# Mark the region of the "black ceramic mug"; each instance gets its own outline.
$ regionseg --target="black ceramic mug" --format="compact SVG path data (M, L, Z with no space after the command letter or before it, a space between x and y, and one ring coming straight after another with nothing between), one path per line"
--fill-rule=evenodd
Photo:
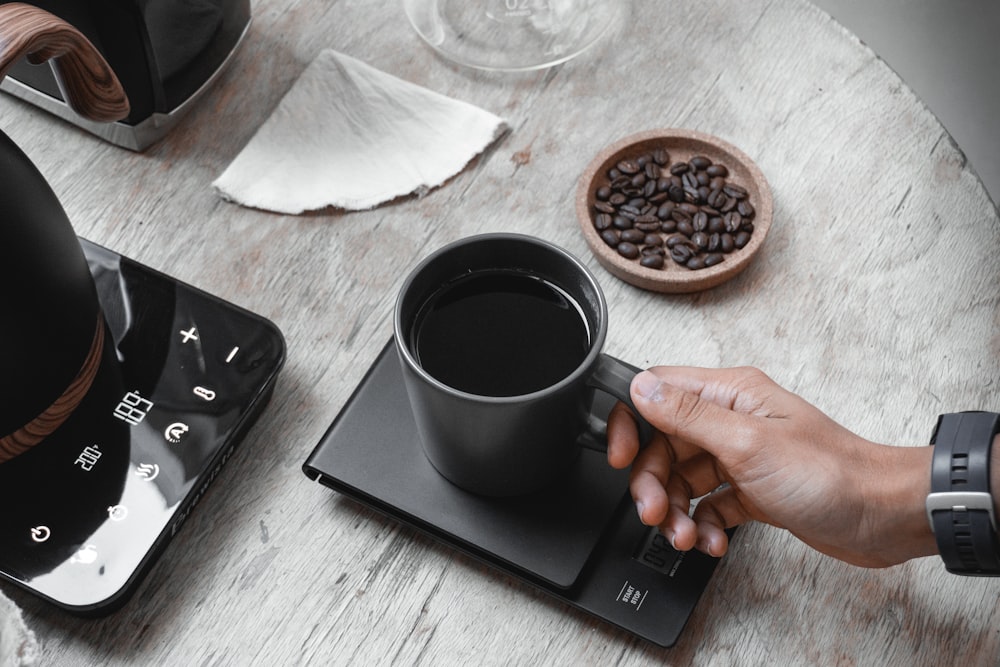
M444 477L467 491L490 496L513 496L532 492L557 479L573 463L583 442L594 440L594 421L590 413L595 388L630 404L629 387L637 369L602 353L608 327L607 302L593 274L571 254L541 239L516 234L489 234L464 239L442 248L422 261L406 279L396 303L394 321L395 341L420 440L427 458Z

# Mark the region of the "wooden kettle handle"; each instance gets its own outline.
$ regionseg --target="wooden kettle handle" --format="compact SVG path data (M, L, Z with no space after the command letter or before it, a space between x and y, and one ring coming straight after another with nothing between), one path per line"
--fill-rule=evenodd
M85 36L67 22L40 8L22 3L7 3L0 5L0 80L15 62L26 56L30 63L39 64L52 59L57 80L67 102L76 112L94 121L109 122L126 118L130 109L127 97L118 79L101 54Z

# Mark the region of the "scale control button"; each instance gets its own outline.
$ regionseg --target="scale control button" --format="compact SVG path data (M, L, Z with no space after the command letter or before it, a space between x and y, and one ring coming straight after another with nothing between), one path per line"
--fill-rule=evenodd
M135 474L145 481L150 482L156 479L160 472L160 467L156 464L141 463L137 466Z
M119 522L125 520L128 515L128 510L126 506L122 505L114 505L107 508L109 518L113 521Z
M42 525L31 528L30 532L32 540L37 543L45 543L51 536L51 531L47 526Z
M164 434L165 439L172 444L176 444L181 442L189 431L189 426L182 422L176 422L171 424L165 429Z
M208 402L210 402L214 400L216 396L216 392L214 390L201 386L197 386L193 388L193 393L200 398Z
M190 341L196 341L196 342L200 340L198 336L196 327L192 326L187 330L182 330L179 332L182 338L182 344L186 344Z

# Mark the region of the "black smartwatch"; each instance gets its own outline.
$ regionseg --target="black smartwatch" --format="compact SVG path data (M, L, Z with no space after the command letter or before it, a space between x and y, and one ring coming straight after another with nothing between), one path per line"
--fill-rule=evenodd
M935 449L932 460L931 491L926 500L926 510L942 558L948 571L955 574L979 576L1000 576L1000 533L990 487L990 456L994 437L1000 430L1000 414L987 412L963 412L940 415L931 442Z

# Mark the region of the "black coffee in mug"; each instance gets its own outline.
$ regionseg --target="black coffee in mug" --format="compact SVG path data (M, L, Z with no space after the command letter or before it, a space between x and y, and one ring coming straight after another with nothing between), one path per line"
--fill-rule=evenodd
M500 397L529 394L553 385L572 374L586 358L591 346L589 327L582 308L565 290L540 276L524 271L498 269L474 271L448 282L428 298L418 311L410 337L410 345L421 367L434 378L454 389L476 395Z

